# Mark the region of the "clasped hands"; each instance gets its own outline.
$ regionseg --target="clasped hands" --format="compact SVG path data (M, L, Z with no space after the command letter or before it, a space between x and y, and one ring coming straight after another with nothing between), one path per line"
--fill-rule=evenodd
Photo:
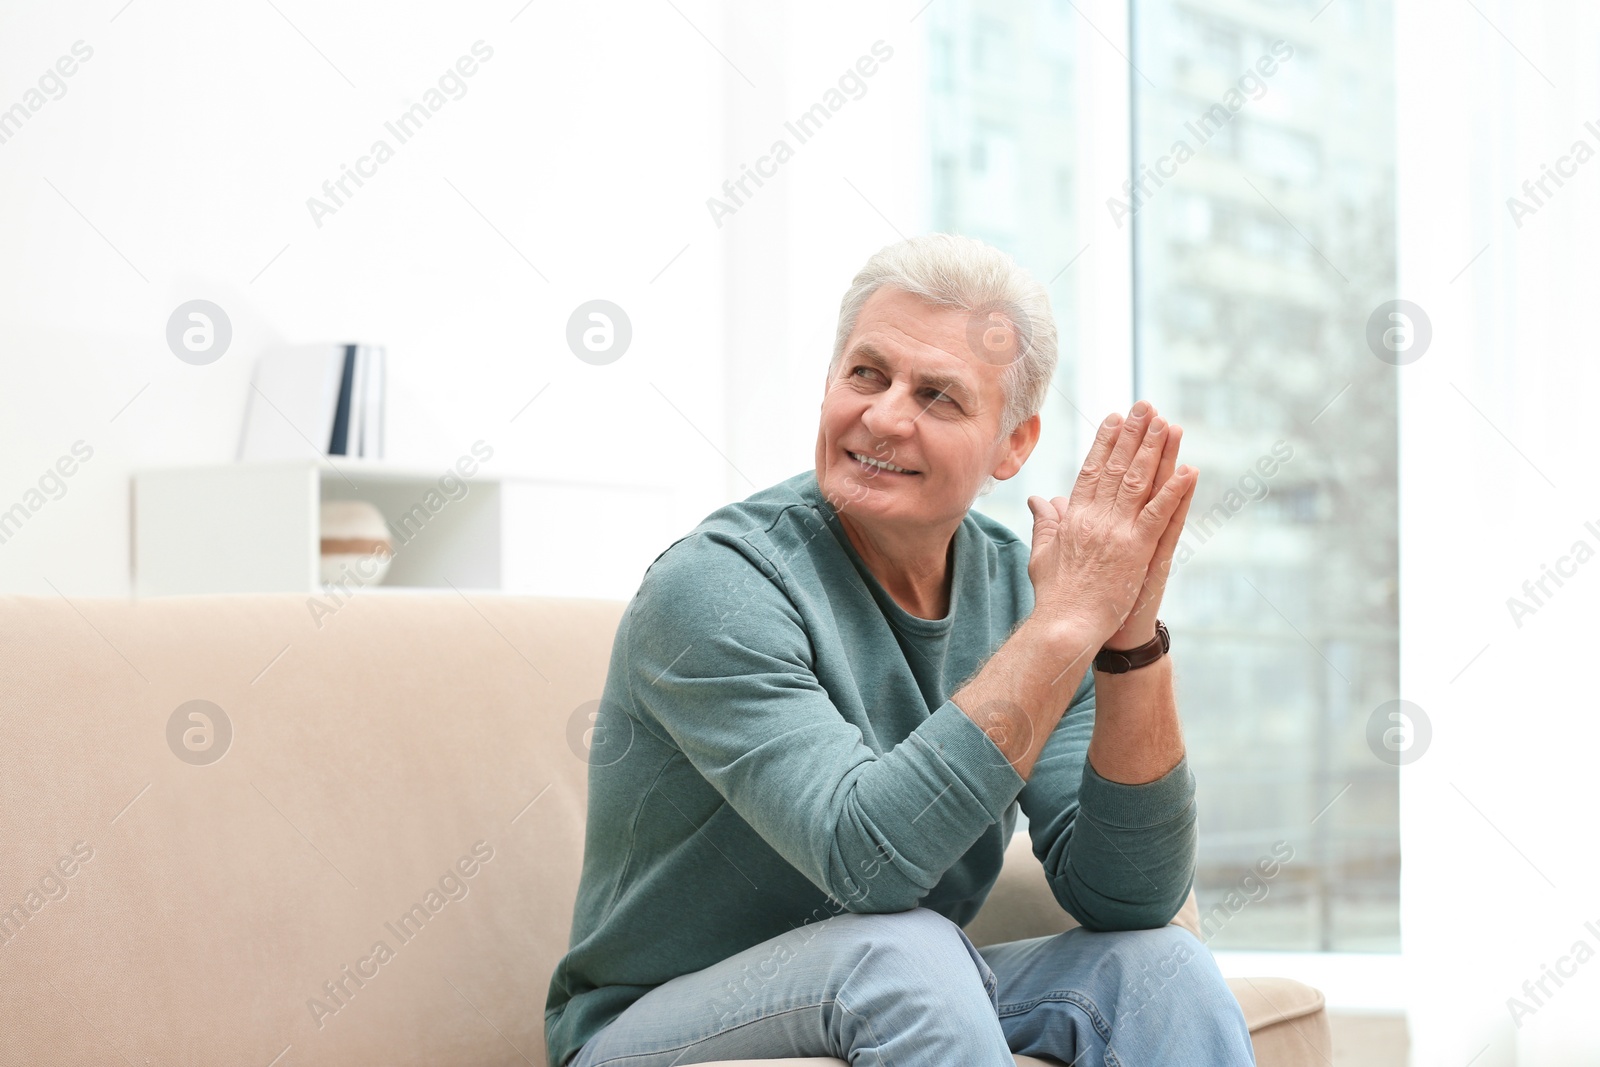
M1156 619L1174 554L1198 481L1198 469L1176 465L1183 428L1168 424L1148 401L1135 402L1125 420L1113 412L1100 426L1069 497L1030 496L1027 502L1034 519L1028 574L1035 591L1035 615L1074 631L1092 651L1104 646L1125 651L1156 637Z

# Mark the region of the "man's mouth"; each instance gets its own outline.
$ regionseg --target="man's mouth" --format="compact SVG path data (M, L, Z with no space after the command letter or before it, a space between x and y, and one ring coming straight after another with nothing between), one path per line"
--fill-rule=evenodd
M847 454L859 465L869 473L874 476L883 474L912 476L921 473L885 461L846 450Z

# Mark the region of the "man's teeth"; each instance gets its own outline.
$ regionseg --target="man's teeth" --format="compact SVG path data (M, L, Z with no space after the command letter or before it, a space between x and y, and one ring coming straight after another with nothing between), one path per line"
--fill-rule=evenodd
M869 465L895 472L908 473L916 473L916 472L893 464L851 452L850 455L859 461Z

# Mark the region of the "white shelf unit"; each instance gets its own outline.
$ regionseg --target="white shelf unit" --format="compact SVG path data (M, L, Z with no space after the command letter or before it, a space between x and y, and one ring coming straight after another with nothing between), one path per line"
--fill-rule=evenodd
M394 555L382 583L363 585L354 577L348 584L352 592L486 591L558 596L630 597L647 565L671 538L653 547L617 516L631 513L672 514L672 493L659 487L574 482L492 473L483 466L469 479L445 465L436 469L341 457L333 461L309 459L144 469L133 474L133 587L135 596L264 592L328 593L320 577L320 507L323 500L364 499L382 511L393 539Z

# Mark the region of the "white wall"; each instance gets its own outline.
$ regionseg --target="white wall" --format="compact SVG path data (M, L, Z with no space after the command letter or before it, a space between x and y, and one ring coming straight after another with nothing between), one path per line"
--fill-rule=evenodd
M489 468L576 479L671 486L679 492L675 514L630 514L622 496L609 516L552 516L552 521L627 521L662 545L725 498L725 462L707 442L725 436L723 266L702 201L722 181L724 63L695 27L720 38L722 5L706 0L628 0L605 8L522 3L309 5L296 0L245 5L113 0L88 6L9 3L0 13L0 109L13 105L79 39L94 53L0 150L0 510L14 504L80 438L95 454L0 550L0 591L116 595L128 590L128 477L137 466L232 460L254 356L272 344L358 337L387 343L391 358L390 459L442 469L481 437L497 449ZM634 322L633 348L609 367L582 364L564 346L565 321L576 304L598 296L620 303ZM165 320L179 303L199 296L220 303L234 323L231 350L210 367L181 364L164 344ZM481 39L494 54L407 144L383 130ZM318 228L305 202L384 136L395 156ZM514 424L509 418L545 385L549 386Z
M1596 279L1600 277L1600 157L1590 161L1518 228L1505 202L1581 139L1599 151L1600 101L1600 12L1578 0L1532 4L1422 0L1398 6L1400 296L1420 303L1433 321L1432 348L1402 369L1402 696L1423 706L1434 729L1430 749L1402 771L1403 939L1411 989L1415 1063L1537 1067L1600 1063L1600 957L1577 968L1517 1026L1506 1001L1583 942L1600 952L1600 860L1594 829L1600 703L1593 674L1600 607L1600 558L1584 565L1518 627L1506 603L1581 540L1600 550L1600 483L1595 476L1595 412L1600 393L1593 325Z

